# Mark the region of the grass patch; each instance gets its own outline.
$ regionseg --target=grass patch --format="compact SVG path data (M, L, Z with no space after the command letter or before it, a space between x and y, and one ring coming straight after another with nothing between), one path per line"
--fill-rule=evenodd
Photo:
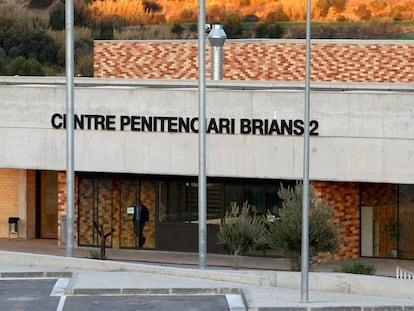
M355 274L374 275L376 271L375 265L361 261L355 261L353 262L345 263L340 265L340 266L334 268L333 272L348 273Z

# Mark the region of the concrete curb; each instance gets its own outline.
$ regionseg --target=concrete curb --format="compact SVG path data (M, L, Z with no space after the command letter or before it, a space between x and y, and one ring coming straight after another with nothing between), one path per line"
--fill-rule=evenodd
M72 273L70 272L0 272L0 279L3 278L70 278L72 277Z
M242 295L242 290L239 288L114 288L98 289L81 288L77 289L73 289L64 293L71 295L218 295L235 294Z
M232 270L204 269L206 270L160 266L145 264L138 264L79 258L32 254L0 251L0 265L12 266L36 267L49 269L82 270L115 271L130 271L178 276L218 281L223 281L248 285L299 289L301 285L301 276L299 272L274 271ZM414 291L414 280L403 280L387 277L372 276L325 272L311 272L309 276L309 289L313 291L330 292L397 298L405 298L412 299Z
M414 291L414 280L397 279L390 277L383 277L377 276L327 272L314 272L309 274L309 289L313 291L332 292L363 295L370 296L378 296L394 298L405 298L412 299ZM301 284L301 277L300 272L289 272L279 271L271 274L274 278L270 285L276 287L296 289L300 288Z
M32 254L3 251L0 251L0 265L48 268L56 268L68 270L87 270L110 271L126 271L152 273L195 278L239 283L259 286L269 284L269 280L265 275L261 276L244 271L232 270L208 270L210 269L203 270L183 268L170 267L146 264L140 264L119 262L100 260L46 255Z
M389 306L367 307L348 306L338 307L332 307L326 306L328 307L260 307L253 310L262 311L413 311L414 309L413 307L395 306Z

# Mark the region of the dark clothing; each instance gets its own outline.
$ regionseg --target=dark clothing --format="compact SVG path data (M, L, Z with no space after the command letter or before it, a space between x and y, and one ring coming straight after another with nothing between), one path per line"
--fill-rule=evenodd
M146 240L143 233L144 231L145 223L150 220L149 219L149 213L148 209L145 205L141 204L140 204L135 207L134 212L133 220L134 226L134 230L135 234L138 238L139 242L139 247L143 246Z

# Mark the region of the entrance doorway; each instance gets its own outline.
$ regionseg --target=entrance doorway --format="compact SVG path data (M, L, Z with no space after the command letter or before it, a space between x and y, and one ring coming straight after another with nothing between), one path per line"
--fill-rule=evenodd
M57 172L53 171L38 171L36 174L37 196L36 213L36 238L47 239L58 239L58 182Z

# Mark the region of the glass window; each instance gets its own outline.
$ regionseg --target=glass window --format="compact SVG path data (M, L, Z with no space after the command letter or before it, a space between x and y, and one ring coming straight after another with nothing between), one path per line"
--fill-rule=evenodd
M414 185L399 185L399 208L398 219L395 219L393 225L395 226L390 228L395 230L390 232L393 234L393 239L398 240L398 254L400 258L409 259L414 259L414 192Z
M164 221L175 222L183 222L188 221L187 213L188 215L186 197L187 187L185 182L163 182L161 188L160 201L164 203L160 206L159 221L164 222Z

